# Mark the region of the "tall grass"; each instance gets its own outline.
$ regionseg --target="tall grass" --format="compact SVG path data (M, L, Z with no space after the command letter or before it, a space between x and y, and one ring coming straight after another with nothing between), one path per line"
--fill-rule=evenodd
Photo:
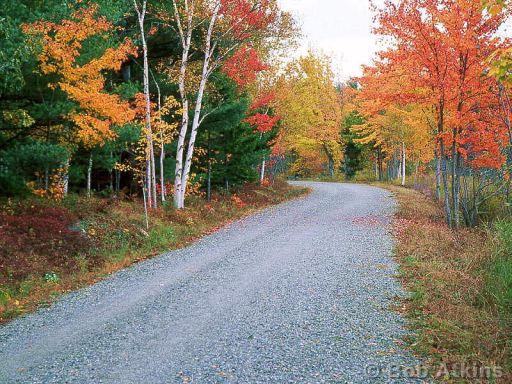
M512 221L502 219L487 227L465 228L453 231L446 226L442 207L424 195L410 189L387 187L397 195L400 205L395 226L397 242L396 255L401 267L401 280L411 294L403 303L413 331L408 343L416 352L427 357L434 376L442 363L452 367L463 364L475 364L480 367L503 367L503 377L487 380L464 380L454 375L439 382L454 383L512 383Z
M506 342L511 352L508 356L512 356L512 221L507 221L503 220L496 222L495 227L496 249L493 257L490 261L487 267L486 280L486 290L496 306L498 315L503 327L510 330L508 341ZM512 357L508 362L509 369L512 369Z

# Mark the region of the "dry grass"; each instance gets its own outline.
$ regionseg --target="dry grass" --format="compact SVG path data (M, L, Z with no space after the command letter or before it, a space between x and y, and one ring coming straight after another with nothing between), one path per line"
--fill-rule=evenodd
M280 180L270 187L248 185L234 194L227 196L216 195L209 204L199 197L189 199L187 209L179 211L169 205L151 214L151 227L149 231L143 230L143 212L140 202L136 200L117 201L108 199L91 199L72 197L58 207L66 214L54 215L57 230L44 237L33 231L46 223L35 220L44 215L44 210L55 211L55 203L38 201L38 216L34 219L33 201L18 202L15 209L0 217L0 246L10 244L0 256L0 323L5 322L31 311L42 305L48 305L62 294L91 284L118 270L166 251L183 247L200 237L213 232L231 222L268 206L305 195L309 190L292 187ZM82 231L81 249L78 253L76 247L77 241L76 236L67 236L70 223ZM35 225L26 225L26 220L19 220L20 214L29 216ZM17 241L19 236L24 241Z
M398 243L396 252L401 268L401 279L410 292L410 298L405 302L406 313L414 330L415 336L409 340L411 346L421 355L430 357L430 362L433 372L442 362L450 367L459 364L475 364L480 367L500 366L506 371L505 376L488 382L511 383L510 366L511 357L510 340L510 328L500 318L498 307L487 289L488 268L494 257L494 239L491 232L481 229L465 229L455 232L448 229L444 222L442 208L423 195L415 191L397 187L387 186L398 198L400 205L395 224L396 235ZM471 378L463 379L443 377L441 382L486 382Z

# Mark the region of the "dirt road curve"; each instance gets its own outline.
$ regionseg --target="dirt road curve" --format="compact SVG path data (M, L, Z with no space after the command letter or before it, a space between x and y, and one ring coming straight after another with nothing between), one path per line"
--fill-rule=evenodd
M169 253L116 274L100 283L67 296L54 305L0 328L0 383L327 383L380 383L391 382L386 373L379 374L377 369L398 366L413 366L418 363L411 355L401 350L397 342L403 335L403 320L388 308L394 296L403 294L392 276L396 271L391 257L392 239L389 233L389 223L394 207L394 201L388 192L370 186L321 183L302 183L312 187L313 193L306 198L281 205L236 223L186 249ZM411 378L392 382L412 383Z

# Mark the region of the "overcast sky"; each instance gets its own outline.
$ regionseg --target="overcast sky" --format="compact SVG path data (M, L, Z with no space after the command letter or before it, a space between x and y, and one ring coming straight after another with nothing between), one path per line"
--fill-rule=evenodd
M319 49L332 57L334 69L339 79L345 80L351 77L361 75L361 65L370 64L375 52L380 50L376 37L371 34L373 16L369 6L369 0L279 0L283 9L294 14L302 29L304 37L301 49L297 54L303 54L307 52L308 48ZM512 28L512 19L509 19L500 32L500 36L510 36ZM374 0L375 4L382 5L385 0Z
M338 76L343 79L361 74L360 65L369 64L377 49L377 43L375 37L371 34L372 16L368 0L279 0L283 9L292 12L302 27L305 39L302 46L301 53L306 52L309 47L320 49L333 58L333 63Z

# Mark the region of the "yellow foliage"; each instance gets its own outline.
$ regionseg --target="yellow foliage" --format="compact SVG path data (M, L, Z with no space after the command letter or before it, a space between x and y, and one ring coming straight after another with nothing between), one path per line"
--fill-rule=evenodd
M51 176L49 185L47 190L43 188L38 188L35 182L28 182L27 186L31 192L35 195L40 197L44 197L58 201L61 201L65 196L64 192L64 188L66 169L64 168L60 168Z
M289 64L285 74L279 80L276 87L276 112L281 117L283 141L286 150L295 154L298 158L291 170L295 173L319 172L326 169L326 165L331 161L336 169L341 160L342 150L340 140L340 133L342 114L339 95L334 85L334 77L327 57L310 52L307 56L301 58Z

